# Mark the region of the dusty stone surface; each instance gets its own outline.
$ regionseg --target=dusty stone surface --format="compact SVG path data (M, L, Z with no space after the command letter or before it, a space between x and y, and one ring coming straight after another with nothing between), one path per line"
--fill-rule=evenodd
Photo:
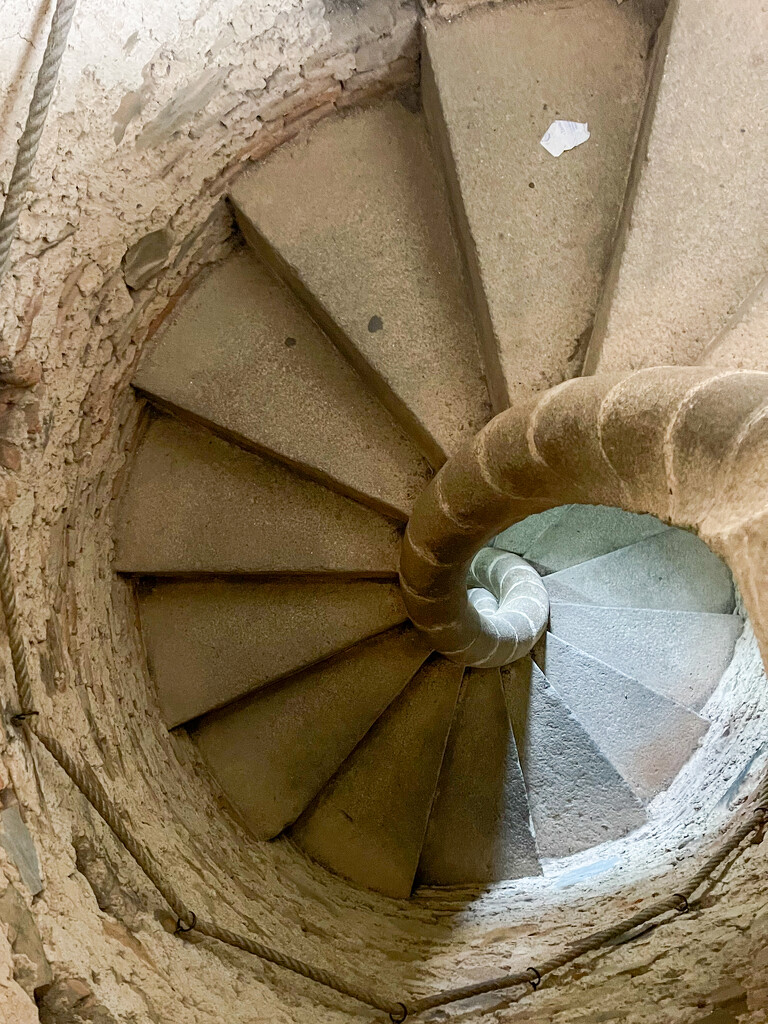
M111 572L111 504L136 427L136 409L128 388L138 349L185 279L224 254L229 225L207 215L237 168L233 155L264 151L334 107L324 96L343 80L338 106L386 86L393 76L413 81L413 61L378 66L400 50L398 8L382 5L360 22L344 9L335 45L324 51L328 25L314 7L282 4L257 9L213 3L198 18L187 4L133 8L91 0L81 6L35 176L35 190L15 249L16 269L3 285L0 369L4 423L2 494L11 520L20 612L30 639L37 705L128 811L134 831L162 860L191 905L306 959L392 992L425 991L527 965L675 885L675 871L689 871L733 813L739 814L762 761L752 759L764 733L765 683L752 634L737 643L737 663L711 708L713 747L706 747L643 835L598 860L554 869L530 888L519 882L445 899L426 892L408 907L352 889L304 859L290 844L254 844L226 809L185 736L169 735L158 719L137 633L133 595ZM0 872L17 888L35 921L56 980L33 1001L23 986L29 965L14 953L6 924L0 925L0 1016L19 1024L222 1024L252 1024L255 1019L333 1024L375 1019L364 1010L236 951L180 940L162 927L168 908L46 755L5 730L0 735L0 785L14 787L40 854L45 889L34 902L0 850ZM752 846L692 914L579 964L518 1006L491 996L482 1005L501 1022L573 1024L574 1015L644 1024L694 1024L724 1006L743 1008L741 1024L764 1024L767 984L764 960L768 846ZM18 81L1 116L20 122L44 27L25 3L14 0L3 7L1 81ZM151 287L129 294L118 269L124 253L139 238L170 223L181 244ZM236 64L229 81L238 91L182 125L187 83L202 73L206 50ZM175 134L157 147L134 145L178 92L182 93L154 127L173 125ZM17 706L6 647L0 677L3 706ZM442 1019L476 1019L478 1006L457 1005ZM0 132L5 180L15 131ZM127 61L132 81L114 81ZM682 807L690 809L681 824L668 825ZM274 122L257 118L279 104ZM205 96L206 79L191 91Z
M540 866L530 824L530 811L498 668L481 669L471 668L465 672L453 722L449 736L419 863L418 876L421 883L433 885L479 884L539 874Z
M421 668L364 739L292 830L292 835L302 848L337 872L367 888L401 897L410 895L429 818L464 669L435 655Z
M233 701L270 682L280 679L349 647L367 637L397 625L406 619L398 588L392 583L365 581L338 582L312 580L264 582L236 578L224 580L158 581L155 585L141 586L139 604L143 636L163 715L169 728Z
M273 456L308 473L320 481L400 517L406 517L414 499L426 479L427 467L417 450L284 285L247 253L242 253L214 268L170 317L161 334L140 365L133 383L152 399L223 433L228 439Z
M713 339L699 358L701 364L737 369L750 369L764 371L768 369L768 277L764 277Z
M193 736L232 803L236 806L257 838L272 838L297 818L360 742L377 719L404 688L429 654L428 646L413 627L404 627L374 638L315 667L202 720Z
M321 574L367 576L395 576L399 544L398 524L359 504L293 472L289 468L244 451L205 430L163 415L150 424L134 458L118 515L115 566L120 571L150 574L242 573Z
M447 24L439 18L427 23L425 35L425 107L441 146L473 290L489 383L496 411L502 411L524 388L544 389L579 373L620 211L644 97L649 27L637 2L619 6L612 0L593 0L576 4L524 3L478 8ZM591 136L587 143L555 160L539 143L553 119L588 122Z
M476 339L472 311L452 231L446 190L421 114L392 101L326 123L312 135L284 148L237 182L232 194L244 232L307 301L313 314L436 465L489 420L490 406ZM287 193L302 197L301 204L283 201Z
M601 301L587 362L590 373L663 364L696 362L705 347L764 274L768 260L768 215L764 201L768 179L766 155L766 76L762 73L768 36L768 12L762 0L722 8L716 0L682 0L670 7L666 57L658 63L655 96L646 113L648 124L638 156L635 190L625 209L622 236L614 254L609 283Z

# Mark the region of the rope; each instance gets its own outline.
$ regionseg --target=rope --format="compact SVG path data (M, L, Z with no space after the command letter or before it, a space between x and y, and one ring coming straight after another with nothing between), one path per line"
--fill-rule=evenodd
M128 816L108 797L90 768L72 758L56 739L42 729L34 703L25 644L18 615L10 557L10 539L6 525L0 541L0 600L4 612L20 709L11 720L36 737L112 831L177 917L177 933L195 932L244 951L389 1015L391 1021L401 1024L410 1016L436 1007L520 985L530 985L535 992L543 978L589 952L600 949L618 937L671 912L687 912L691 896L741 844L750 834L764 828L768 819L768 776L756 792L756 806L748 819L723 842L681 889L632 916L567 946L558 956L519 972L443 991L407 1003L385 999L372 991L217 924L198 919L166 877L149 850L130 833L124 823ZM17 157L0 220L0 282L8 268L11 246L52 95L77 0L58 0L24 131L19 142Z
M9 266L11 246L28 187L29 180L56 82L77 0L58 0L51 23L46 47L34 90L25 127L19 141L17 155L0 220L0 282Z

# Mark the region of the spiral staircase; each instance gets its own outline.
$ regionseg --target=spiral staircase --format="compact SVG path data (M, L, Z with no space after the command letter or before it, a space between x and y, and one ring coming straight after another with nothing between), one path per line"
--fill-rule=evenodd
M696 533L727 558L737 522L715 514L749 445L740 430L768 398L765 376L702 368L640 370L616 340L626 288L604 288L607 272L632 283L634 242L618 231L639 127L664 112L659 76L674 73L678 50L640 4L608 1L564 8L535 4L484 9L424 27L422 87L325 120L240 176L229 196L241 235L230 256L193 282L146 352L133 384L148 413L121 500L115 568L136 578L142 634L165 725L189 730L221 788L257 842L282 838L357 885L405 898L418 886L480 885L539 874L548 858L561 858L633 832L693 754L707 730L706 704L728 666L743 625L729 568ZM559 116L590 122L591 139L557 160L540 148L537 124ZM508 594L513 613L531 622L536 601L544 616L524 644L503 613ZM526 599L503 582L523 560L530 589ZM614 371L572 380L586 357L589 370ZM504 629L515 631L514 659L506 653ZM634 182L634 206L650 199Z

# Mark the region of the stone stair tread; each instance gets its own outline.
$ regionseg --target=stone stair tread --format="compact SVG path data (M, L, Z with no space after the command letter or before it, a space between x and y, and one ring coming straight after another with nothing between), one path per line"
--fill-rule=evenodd
M580 604L551 603L549 632L565 641L694 711L699 711L711 695L732 658L735 644L743 628L743 621L739 615L640 608L604 607Z
M464 669L436 655L426 663L386 711L291 830L291 836L313 858L360 885L398 898L410 895Z
M572 505L564 505L529 516L498 534L493 541L493 546L524 556L526 551L534 544L536 540L560 519Z
M538 850L542 857L564 857L626 834L643 824L646 819L644 808L626 782L597 746L532 659L527 656L501 669L505 695L527 790Z
M639 149L637 182L624 214L625 225L610 274L613 286L606 290L587 362L591 372L695 362L729 316L765 272L768 211L765 196L768 189L768 77L754 72L763 65L768 31L768 12L762 0L723 5L719 0L678 0L669 10L663 32L668 38L665 59L660 61Z
M413 627L400 627L361 643L335 657L204 717L192 733L221 786L257 839L271 839L297 819L427 658L430 649Z
M140 591L139 607L149 666L156 685L163 717L170 728L231 702L271 682L290 675L351 646L365 638L396 626L407 618L396 584L368 581L335 582L301 581L261 582L213 579L209 580L170 580L144 585Z
M558 571L633 544L647 537L660 533L670 528L653 516L633 514L620 509L602 506L573 505L526 549L523 557L543 568L548 573Z
M548 632L534 651L534 658L546 677L587 732L640 799L647 803L658 793L665 789L692 755L709 725L695 713Z
M706 349L699 361L703 365L710 365L726 368L764 371L768 370L768 274L759 283Z
M645 93L646 59L650 30L640 5L618 6L614 0L587 0L578 4L518 3L478 8L450 21L434 19L426 23L423 79L426 110L441 144L474 290L491 389L497 411L506 406L512 394L528 388L545 389L577 374L598 300L623 199ZM584 144L556 160L539 143L554 119L588 122L591 138Z
M397 571L400 535L397 522L310 479L301 476L282 463L247 452L204 429L162 415L151 422L134 457L121 504L116 541L115 569L124 572L148 574L345 574L361 576L394 576Z
M448 885L495 882L503 879L541 874L541 868L531 830L528 800L502 688L499 669L468 669L465 675L445 754L418 868L418 881L427 885Z
M546 576L544 580L551 602L582 603L605 606L650 608L725 613L732 611L734 605L733 584L728 568L704 543L691 533L677 529L669 529L631 545Z
M489 419L490 408L459 252L451 232L448 202L442 178L432 156L423 117L396 101L388 101L320 123L311 134L285 146L236 181L231 193L243 233L300 293L315 317L436 465Z
M157 403L207 424L243 446L266 453L383 512L407 519L414 499L428 479L428 469L422 456L285 286L247 252L237 253L212 269L181 302L142 361L133 384Z

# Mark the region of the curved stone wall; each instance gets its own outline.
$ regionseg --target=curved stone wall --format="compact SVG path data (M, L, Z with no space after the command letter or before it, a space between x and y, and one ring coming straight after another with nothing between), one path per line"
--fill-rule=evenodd
M348 7L279 1L258 7L233 0L153 5L82 0L35 174L35 189L1 294L0 453L4 510L12 526L14 567L40 711L71 751L90 764L194 909L345 975L376 982L385 992L425 991L540 959L573 936L625 913L638 899L668 889L667 871L693 865L699 829L717 832L750 784L737 727L758 729L764 708L759 659L746 641L727 687L743 687L743 721L725 720L715 736L720 748L733 744L732 776L707 779L708 763L697 765L674 799L684 807L705 794L683 831L647 835L645 844L572 869L570 875L499 885L481 894L429 895L405 904L362 893L313 865L288 843L254 844L225 805L184 735L169 735L160 724L145 667L130 587L111 573L111 506L142 417L128 384L140 348L198 268L227 252L231 223L218 198L243 159L260 155L322 115L383 88L415 79L415 7L373 2L352 18ZM6 725L0 733L0 1019L27 1024L199 1024L367 1020L358 1007L237 951L169 935L167 908L59 769ZM768 936L768 916L757 917L766 852L755 845L697 911L600 959L595 976L584 976L582 964L530 1002L497 1010L497 1020L575 1020L694 1021L723 1004L756 1024L768 994L768 966L758 959ZM11 108L4 106L0 176L7 181L16 122L22 120L30 73L40 59L45 19L21 0L10 0L0 48L0 85L19 84ZM16 707L10 660L4 644L0 688L4 710ZM456 1006L449 1016L472 1019L478 1006ZM39 861L42 888L34 880L33 848Z

